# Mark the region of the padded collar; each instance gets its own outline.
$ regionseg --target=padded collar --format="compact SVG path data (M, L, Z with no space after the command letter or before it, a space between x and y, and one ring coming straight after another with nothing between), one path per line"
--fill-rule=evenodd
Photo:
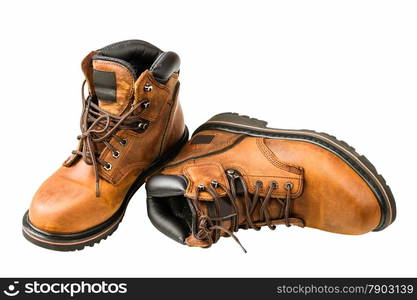
M133 73L135 78L138 78L139 76L144 70L149 69L153 74L156 80L164 84L174 72L179 72L180 64L180 57L175 53L170 51L165 52L153 45L144 41L138 40L128 40L109 45L98 50L98 54L94 58L110 60L115 61L124 65Z

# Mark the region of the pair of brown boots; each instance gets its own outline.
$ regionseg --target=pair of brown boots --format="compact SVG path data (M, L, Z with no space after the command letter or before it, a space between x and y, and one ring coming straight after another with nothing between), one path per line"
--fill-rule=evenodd
M45 181L36 193L23 219L23 234L30 241L42 247L60 251L78 250L95 244L115 231L122 219L129 201L142 184L146 181L148 216L156 228L176 241L190 246L209 247L223 236L231 236L238 241L234 233L241 228L259 230L263 225L275 230L276 225L311 227L337 233L356 234L382 230L393 222L396 214L395 201L389 188L370 162L345 143L327 134L306 130L288 130L267 128L266 122L233 113L223 113L213 117L197 129L189 140L178 96L180 58L173 52L165 52L144 41L130 40L113 44L90 53L81 63L89 93L85 98L83 85L83 107L78 147L57 171Z

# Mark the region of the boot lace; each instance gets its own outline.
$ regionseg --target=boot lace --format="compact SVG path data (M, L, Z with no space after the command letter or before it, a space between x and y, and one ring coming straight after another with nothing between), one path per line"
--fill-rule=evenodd
M99 166L102 166L105 170L109 170L113 167L110 163L99 158L100 154L97 145L101 143L112 152L114 158L120 157L120 151L108 142L113 138L117 140L122 146L126 146L127 140L120 137L116 134L118 130L135 130L144 131L148 126L148 122L141 118L141 114L149 107L149 100L142 100L132 106L127 112L120 116L111 114L102 109L93 100L93 98L90 94L86 99L84 91L86 82L85 80L82 85L82 98L83 108L80 122L81 134L76 138L81 141L78 149L71 152L76 156L81 156L86 163L93 166L95 175L96 189L96 197L100 197L100 179ZM136 113L134 113L139 107L143 108Z
M215 216L210 217L199 211L198 230L195 236L197 239L207 241L210 247L213 243L217 242L223 232L232 237L239 245L245 253L247 252L233 232L237 232L239 228L260 230L261 226L255 224L253 220L253 213L258 203L260 203L260 221L256 223L264 223L272 230L276 230L276 225L272 224L284 224L288 227L294 225L304 227L304 222L301 218L290 217L291 199L291 192L293 188L293 184L289 182L285 183L286 198L272 198L273 191L278 188L278 184L273 181L270 182L265 197L260 197L259 193L262 187L262 181L256 181L256 188L252 198L249 193L247 185L242 175L233 170L228 170L227 173L229 180L230 190L225 186L217 181L213 180L209 186L201 185L197 186L195 193L197 200L200 193L204 191L209 193L214 198ZM224 191L233 208L234 213L224 216L220 216L220 204L221 198L216 189L220 189ZM245 219L244 224L239 224L239 211L237 205L238 196L236 182L240 182L243 192L243 199ZM272 220L268 210L268 204L275 199L281 204L281 210L277 219ZM221 222L231 220L230 230L221 226ZM196 208L198 206L194 203Z

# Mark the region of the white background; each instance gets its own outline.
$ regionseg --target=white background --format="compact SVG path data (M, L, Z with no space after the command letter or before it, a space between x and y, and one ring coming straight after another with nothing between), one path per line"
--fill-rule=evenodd
M1 57L1 82L0 213L0 276L293 276L417 276L416 242L417 186L416 177L417 25L417 5L412 1L208 1L204 4L198 1L100 1L67 1L2 1L0 5ZM80 86L83 79L80 67L81 59L90 51L124 39L144 39L163 49L176 51L182 57L181 80L182 84L181 99L188 127L192 130L216 113L233 111L269 121L269 126L283 128L305 128L328 132L346 141L368 157L385 177L396 196L398 215L396 222L384 231L360 236L345 236L316 230L280 227L275 231L239 231L237 235L249 252L245 255L231 239L223 239L209 249L188 248L174 242L157 231L147 219L144 188L133 197L121 226L111 237L92 248L77 252L56 252L37 247L26 241L21 234L21 219L39 185L57 168L75 147L81 108Z

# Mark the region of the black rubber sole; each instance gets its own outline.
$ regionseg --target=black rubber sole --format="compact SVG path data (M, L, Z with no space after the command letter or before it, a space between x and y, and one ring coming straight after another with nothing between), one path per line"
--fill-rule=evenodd
M118 227L123 218L125 211L130 200L135 193L144 183L147 177L148 177L162 168L165 164L176 156L188 140L189 133L187 128L185 128L184 134L173 150L152 163L150 167L140 174L129 189L121 206L111 218L100 224L94 227L82 232L71 234L54 234L43 231L35 227L30 221L28 217L28 211L24 214L22 232L25 238L32 243L44 248L59 251L70 251L81 250L86 246L92 246L111 235Z
M366 157L357 153L354 148L332 136L325 133L320 133L310 130L288 130L269 128L267 127L267 122L234 113L223 113L215 116L198 128L193 135L201 131L211 129L227 131L251 136L302 141L315 144L333 153L345 161L355 172L359 174L368 185L374 193L381 208L381 219L379 224L373 231L378 231L382 230L392 223L396 217L396 207L395 200L391 191L384 178L379 174L374 166L369 161Z

